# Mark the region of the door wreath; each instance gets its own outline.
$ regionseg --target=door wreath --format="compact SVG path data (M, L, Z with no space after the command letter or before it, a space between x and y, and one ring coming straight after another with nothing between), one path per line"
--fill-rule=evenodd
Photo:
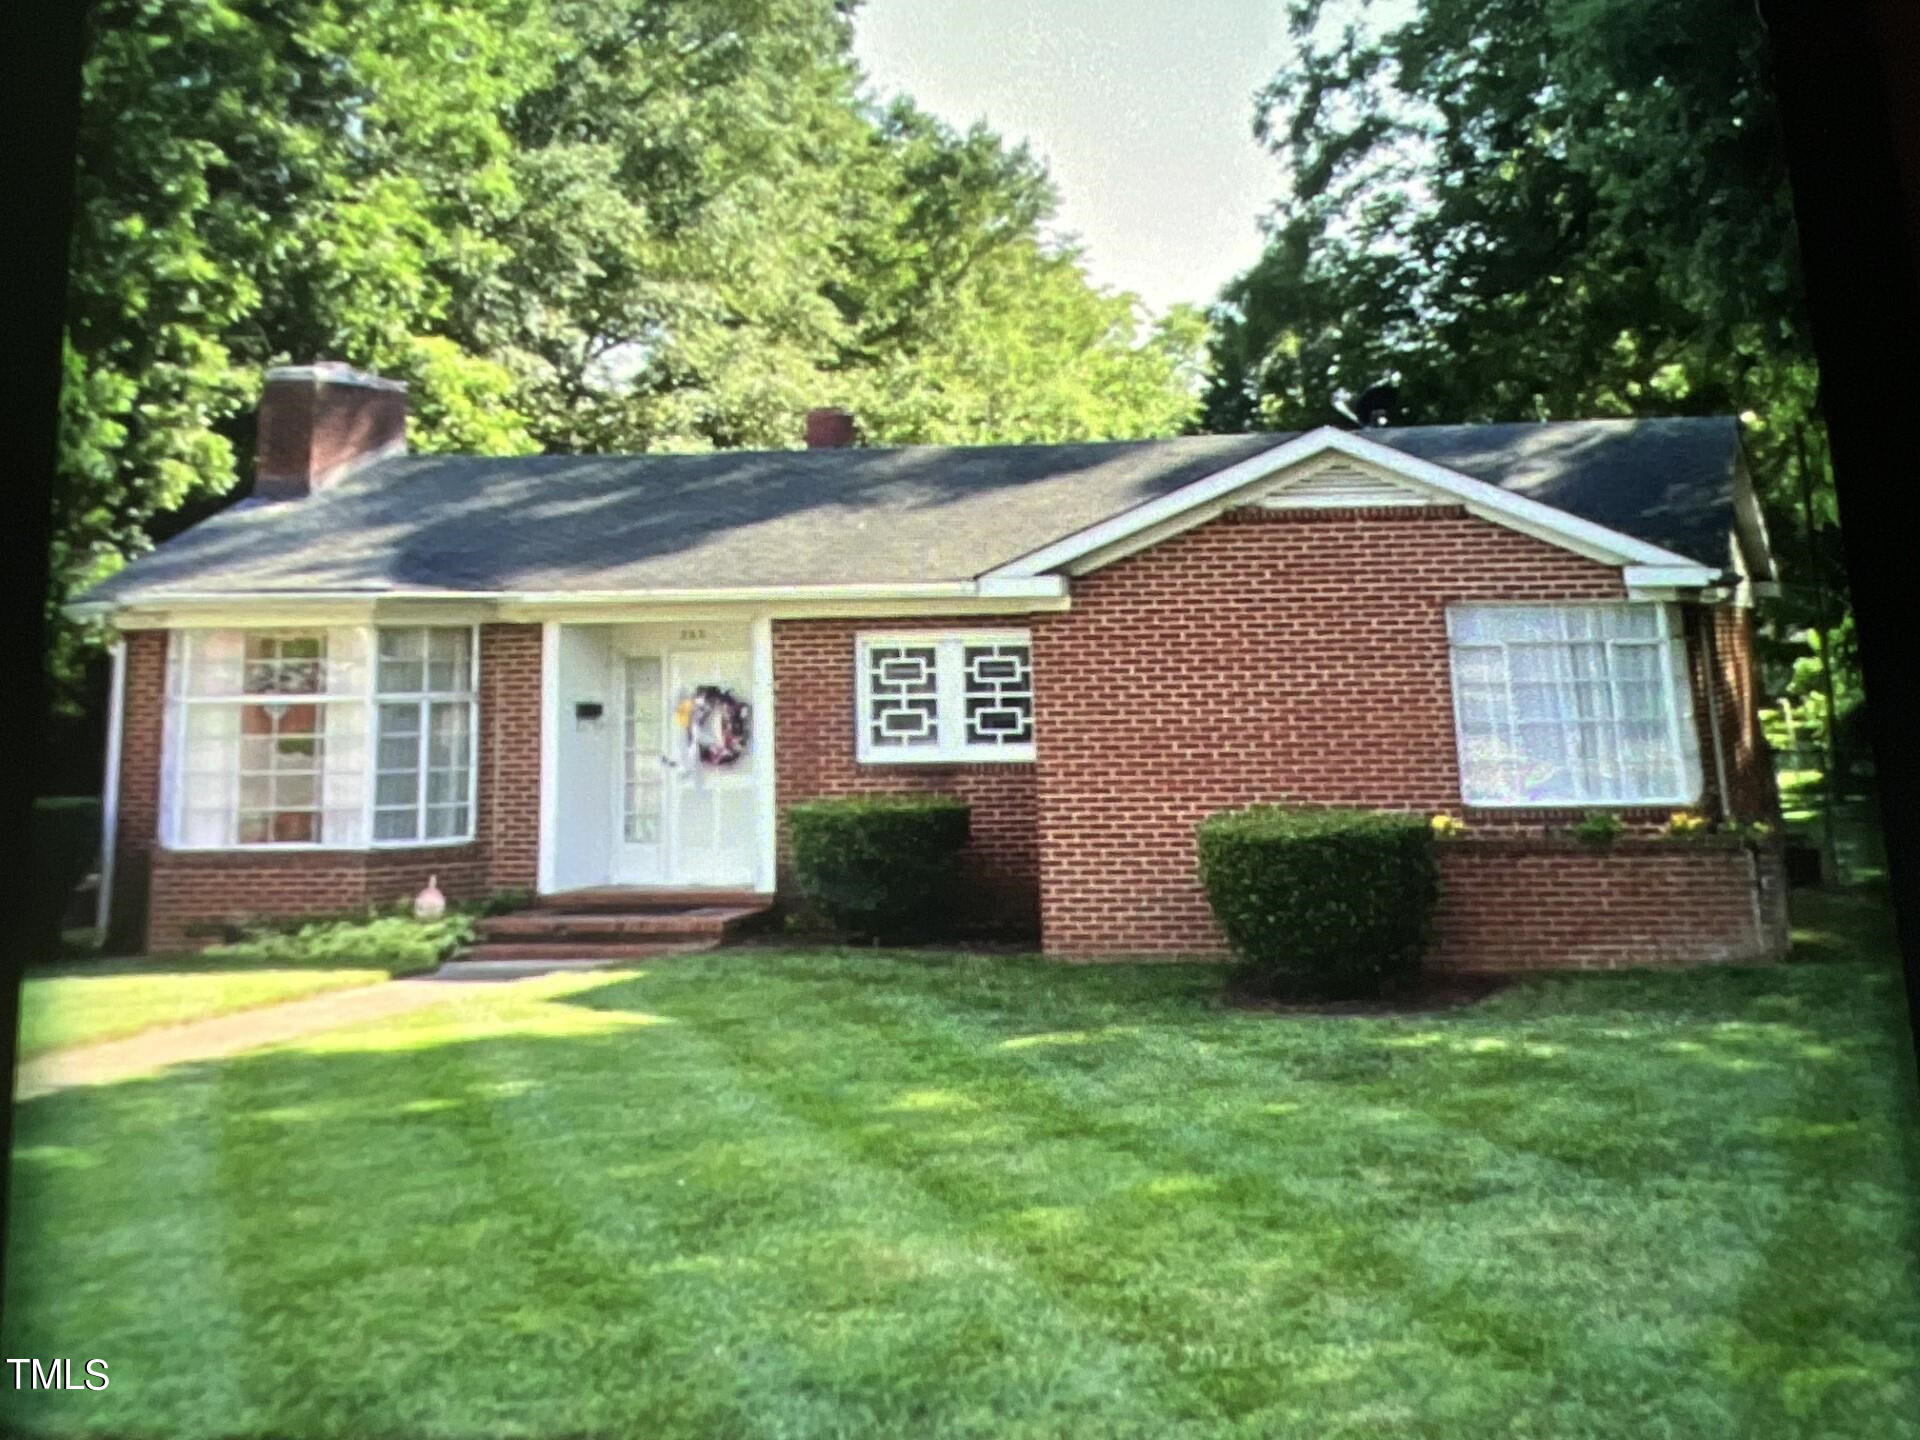
M675 714L686 753L702 765L716 768L731 765L743 757L750 738L750 705L734 692L715 685L701 685L680 702Z

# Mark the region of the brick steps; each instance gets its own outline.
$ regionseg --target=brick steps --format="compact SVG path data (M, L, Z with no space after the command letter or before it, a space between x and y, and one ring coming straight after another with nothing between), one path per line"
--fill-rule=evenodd
M625 912L539 910L489 917L480 922L479 931L487 942L549 941L594 942L721 940L730 937L764 913L765 907L713 906L678 910L654 910Z
M655 891L620 888L576 891L544 896L536 907L479 921L480 941L459 958L468 962L581 961L633 961L715 947L759 921L772 908L770 899L737 890Z

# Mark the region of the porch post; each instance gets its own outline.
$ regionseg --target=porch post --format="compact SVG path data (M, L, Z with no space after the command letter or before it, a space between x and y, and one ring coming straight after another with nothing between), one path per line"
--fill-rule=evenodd
M757 811L758 824L755 889L770 894L776 889L777 813L778 781L777 771L772 617L763 613L751 622L751 655L755 711L753 719L753 744L758 751L759 791Z

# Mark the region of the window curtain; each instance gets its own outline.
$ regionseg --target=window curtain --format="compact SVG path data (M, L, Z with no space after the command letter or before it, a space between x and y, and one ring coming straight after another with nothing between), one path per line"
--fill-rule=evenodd
M1448 611L1464 799L1470 804L1503 805L1647 804L1690 803L1699 794L1700 766L1682 633L1674 607L1650 604L1548 606L1457 606Z

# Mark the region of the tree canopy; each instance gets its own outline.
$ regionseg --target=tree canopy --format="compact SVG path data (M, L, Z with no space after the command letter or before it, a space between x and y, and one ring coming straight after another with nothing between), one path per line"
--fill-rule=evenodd
M1072 243L1048 229L1057 199L1043 167L981 126L959 134L902 99L871 97L850 52L855 0L98 0L84 69L51 605L117 568L171 521L233 494L249 472L250 417L264 368L277 361L340 358L410 383L414 448L497 454L793 445L809 405L848 404L870 442L1062 440L1174 433L1194 415L1204 323L1185 309L1151 322L1135 300L1091 284ZM67 697L88 641L54 610L52 665Z
M1740 413L1773 538L1793 587L1769 613L1776 684L1797 647L1789 640L1845 596L1825 438L1816 410L1817 375L1801 296L1791 198L1767 74L1766 35L1753 7L1739 0L1422 0L1409 18L1383 23L1374 4L1292 0L1287 15L1296 53L1258 98L1255 127L1280 164L1284 185L1260 260L1227 287L1215 309L1205 423L1216 430L1349 423L1343 408L1375 384L1392 384L1401 423Z

